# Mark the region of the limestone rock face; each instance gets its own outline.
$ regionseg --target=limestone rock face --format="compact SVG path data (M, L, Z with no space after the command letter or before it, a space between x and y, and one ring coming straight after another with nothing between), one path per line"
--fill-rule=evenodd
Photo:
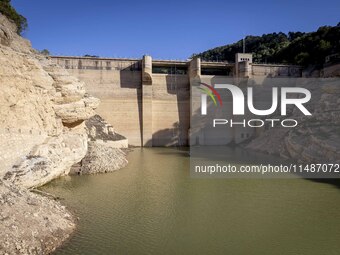
M301 162L318 163L323 162L336 163L340 163L340 135L339 131L340 123L340 102L339 97L340 93L338 81L330 79L329 82L323 85L319 88L319 92L320 96L319 101L315 103L315 109L313 113L313 117L304 123L298 128L293 129L284 140L285 148L290 156Z
M51 135L56 135L60 134L62 127L61 121L56 118L52 100L56 95L56 91L53 86L53 79L43 69L39 63L39 61L31 56L18 53L8 47L4 47L0 44L0 82L1 86L0 91L0 127L12 129L22 127L44 131Z
M84 121L94 115L94 109L99 105L99 100L86 94L83 83L76 78L69 75L65 70L51 62L48 58L38 54L31 48L29 42L17 35L14 24L6 19L3 15L0 15L0 125L0 136L7 139L0 139L0 178L3 177L25 187L35 187L43 184L57 177L68 173L72 165L80 161L85 156L87 149L87 134L85 128Z
M2 45L9 46L15 50L20 52L29 53L33 52L34 51L31 47L31 45L29 41L19 36L16 32L17 29L15 24L7 19L5 16L0 13L0 44Z
M40 186L62 175L68 174L72 165L81 161L86 154L88 138L84 121L92 116L100 100L88 96L84 89L84 84L31 48L30 43L16 34L16 26L0 13L0 163L0 254L49 254L66 239L75 228L74 219L68 211L56 201L32 193L25 189Z
M99 100L95 98L91 97L86 97L74 102L57 105L53 106L56 114L62 121L66 126L79 123L91 117L94 113L93 109L99 104Z
M33 193L25 189L16 186L10 183L6 183L0 180L0 234L0 254L21 254L25 255L36 254L48 254L68 238L75 228L75 220L71 214L60 203Z
M246 148L254 149L258 151L279 155L296 160L302 163L340 163L340 100L339 98L340 92L338 80L332 79L327 79L312 91L312 100L314 100L310 106L313 115L306 120L302 121L297 114L293 112L289 118L299 119L299 125L295 128L291 129L283 128L276 128L265 131L258 137L251 141Z
M55 137L48 137L43 144L37 145L29 154L26 158L17 165L13 165L13 170L8 172L4 177L5 180L8 180L19 186L28 188L40 186L62 175L67 175L69 172L73 164L82 160L86 154L87 150L87 136L85 132L83 134L69 133L65 133Z

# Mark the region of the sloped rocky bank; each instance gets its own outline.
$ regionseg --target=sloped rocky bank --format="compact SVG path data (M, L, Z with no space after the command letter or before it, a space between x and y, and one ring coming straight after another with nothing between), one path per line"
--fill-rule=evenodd
M88 150L86 155L79 164L73 166L70 174L93 174L113 172L126 166L128 162L126 158L126 151L128 146L127 139L123 136L115 132L113 127L109 124L101 117L98 114L86 120L85 124L88 131Z
M255 150L271 154L279 155L283 157L293 159L301 163L340 163L340 93L339 78L329 78L325 79L309 79L309 88L312 94L312 99L308 107L313 116L302 117L298 109L296 109L287 117L299 120L299 125L294 128L281 128L269 129L263 132L249 143L246 148Z

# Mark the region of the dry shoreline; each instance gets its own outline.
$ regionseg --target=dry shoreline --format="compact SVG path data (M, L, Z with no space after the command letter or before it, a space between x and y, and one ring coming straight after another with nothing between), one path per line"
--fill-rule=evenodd
M38 189L31 189L21 188L11 183L0 180L0 204L1 208L0 215L0 241L0 254L23 254L27 255L40 254L49 254L63 247L72 237L76 233L78 217L77 212L63 205L60 198L48 193L46 193ZM115 171L122 167L114 169Z
M71 233L75 230L76 222L76 218L69 211L69 210L58 201L39 195L33 193L26 189L17 187L12 184L0 181L0 194L1 214L0 237L1 242L0 247L0 254L47 254L52 252L66 240L70 237Z

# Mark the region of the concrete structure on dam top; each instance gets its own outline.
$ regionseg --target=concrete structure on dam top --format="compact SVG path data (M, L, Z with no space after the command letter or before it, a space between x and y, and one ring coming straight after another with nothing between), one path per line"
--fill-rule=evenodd
M102 116L120 133L127 137L130 145L139 146L185 146L189 144L190 115L193 110L190 102L191 88L196 82L204 82L210 84L222 83L227 80L238 78L267 77L300 77L303 69L298 66L274 64L258 64L252 63L252 54L236 53L235 63L221 62L204 62L197 58L186 61L153 60L150 56L144 56L140 59L129 59L86 57L54 56L50 57L54 62L67 69L70 73L86 83L86 90L92 95L101 99L101 103L97 111ZM248 134L242 136L242 140L247 138Z

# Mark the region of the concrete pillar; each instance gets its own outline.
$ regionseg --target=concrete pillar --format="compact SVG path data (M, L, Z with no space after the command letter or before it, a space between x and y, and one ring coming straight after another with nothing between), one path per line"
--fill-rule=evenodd
M191 60L189 64L189 73L190 83L192 82L190 81L197 79L195 80L200 79L201 73L201 59L196 57Z
M249 62L250 61L245 61L244 64L243 68L244 68L240 74L240 78L250 78L251 76L251 66Z
M194 111L196 111L199 106L200 108L200 101L198 102L191 100L194 98L198 98L195 96L193 98L193 95L195 95L199 94L199 93L196 87L200 86L201 78L201 62L200 58L195 58L191 60L189 64L189 71L190 91L191 106L190 111L191 117Z
M250 53L236 53L235 56L235 67L234 74L236 78L249 78L252 72L252 69L251 71L253 61L252 54Z
M238 54L235 54L235 66L234 73L234 77L238 78L239 76L239 59Z
M148 147L152 147L152 60L151 56L143 56L143 60L142 79L142 140L142 146Z
M189 66L189 70L190 92L190 116L189 139L189 145L192 145L203 144L203 135L201 132L192 129L191 125L196 126L196 119L197 118L193 117L195 113L199 111L200 107L200 99L199 95L200 93L197 88L200 84L201 80L201 62L200 58L195 58L190 61Z

